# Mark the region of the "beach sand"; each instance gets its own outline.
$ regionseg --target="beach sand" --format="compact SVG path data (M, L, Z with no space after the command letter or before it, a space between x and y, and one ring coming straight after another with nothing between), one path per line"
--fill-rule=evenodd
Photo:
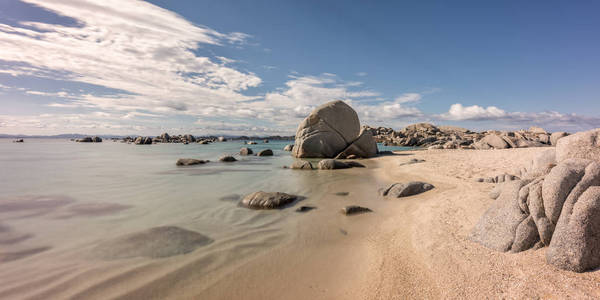
M365 170L349 170L357 173L357 182L345 182L329 189L352 191L345 202L373 208L373 213L349 217L334 214L330 211L343 204L333 196L326 196L332 203L321 200L319 212L329 216L317 216L316 210L312 221L299 224L299 233L293 242L269 254L260 257L239 268L236 272L200 293L206 299L400 299L417 298L421 299L454 298L471 299L594 298L600 297L600 272L576 273L559 270L545 263L545 249L531 250L516 254L495 252L468 240L470 231L493 200L488 195L494 184L475 182L476 178L493 176L503 173L511 173L531 160L535 154L548 148L523 148L502 150L443 150L403 152L399 155L382 157L369 161ZM402 199L384 199L377 196L375 189L390 183L419 180L434 184L437 188L424 194ZM398 166L412 158L425 159L423 163ZM336 233L337 228L344 228L348 235ZM370 173L375 180L366 180Z
M475 182L476 178L511 173L545 148L523 148L502 150L451 150L409 151L362 161L368 168L316 172L344 172L352 175L326 185L321 196L306 199L293 206L308 205L318 207L298 216L297 220L286 225L293 227L292 236L283 236L266 231L254 230L251 237L238 237L248 242L240 245L233 240L209 245L221 251L197 251L164 259L153 260L140 258L94 265L88 260L68 260L69 253L63 253L61 257L45 257L41 254L34 265L25 268L0 270L0 298L60 299L64 298L99 299L119 298L128 299L351 299L463 298L470 299L495 298L600 298L600 272L577 274L556 269L545 262L545 249L531 250L516 254L495 252L468 240L470 231L493 200L488 195L494 184ZM417 180L434 184L435 189L416 196L398 199L384 199L378 195L378 190L392 183ZM339 210L346 205L359 205L371 208L374 212L345 217ZM414 157L426 162L400 166ZM344 196L335 194L340 192L349 192ZM66 265L59 261L73 261Z

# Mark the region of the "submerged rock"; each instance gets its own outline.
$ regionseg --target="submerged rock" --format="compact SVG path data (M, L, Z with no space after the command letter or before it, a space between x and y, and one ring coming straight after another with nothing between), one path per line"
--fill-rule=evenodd
M416 195L430 190L434 188L434 186L428 183L421 182L417 181L405 183L396 183L381 191L382 196L391 196L396 198L405 197Z
M344 207L341 211L342 214L348 215L352 215L370 212L372 212L372 210L368 208L360 206L352 205L351 205Z
M259 191L248 195L244 197L240 203L241 206L254 209L272 209L279 208L296 200L299 196L278 192L269 192Z
M221 157L220 156L219 161L224 162L234 162L238 160L234 157L230 155L226 155Z
M187 166L200 164L204 164L210 161L206 160L202 160L187 158L181 158L177 160L176 165L179 166Z
M106 241L100 244L92 250L95 255L105 259L117 259L137 257L158 258L168 257L190 253L199 247L207 245L214 241L210 238L199 233L174 226L161 226L130 234Z

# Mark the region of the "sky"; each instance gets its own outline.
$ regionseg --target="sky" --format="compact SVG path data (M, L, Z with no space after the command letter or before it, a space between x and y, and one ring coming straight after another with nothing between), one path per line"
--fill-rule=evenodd
M0 133L47 135L69 133L126 135L157 135L165 131L174 134L293 135L300 121L319 105L334 100L344 100L357 111L362 124L400 129L406 125L418 122L460 126L476 130L513 130L539 125L551 131L563 130L572 132L600 127L600 32L600 1L314 1L152 0L0 0Z

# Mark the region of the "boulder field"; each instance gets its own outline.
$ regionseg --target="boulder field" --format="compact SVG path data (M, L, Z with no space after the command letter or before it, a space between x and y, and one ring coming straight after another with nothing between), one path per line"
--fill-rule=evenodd
M309 114L300 124L297 130L294 146L292 148L292 156L299 158L334 158L343 159L351 155L362 158L367 158L376 156L378 152L377 145L370 131L360 127L360 122L357 113L346 103L338 100L326 103L318 107Z
M479 221L472 232L471 239L491 249L506 252L518 252L547 246L546 259L548 263L565 270L580 272L597 269L600 264L600 129L590 130L559 139L555 149L550 149L541 153L531 162L519 171L519 179L500 183L491 196L496 199Z
M420 147L432 149L499 149L532 147L553 146L557 145L558 140L568 135L566 132L557 132L550 134L543 129L538 127L532 127L527 130L511 131L492 131L476 132L463 128L451 126L437 126L427 123L419 123L410 125L399 131L395 131L391 128L386 128L382 127L376 128L366 127L365 129L371 132L377 142L381 142L384 146L388 145L414 147Z

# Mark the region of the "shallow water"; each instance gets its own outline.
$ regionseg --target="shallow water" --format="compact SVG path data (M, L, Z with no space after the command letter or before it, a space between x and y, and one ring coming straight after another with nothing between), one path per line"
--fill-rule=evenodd
M290 141L274 141L247 146L256 152L268 148L274 151L274 157L236 156L239 162L227 163L219 162L218 158L224 154L236 154L243 145L239 140L206 145L192 144L171 144L137 145L108 141L101 143L77 143L65 140L45 139L28 139L23 143L11 143L9 139L0 141L0 242L0 280L13 279L7 290L0 289L0 296L18 295L19 288L26 289L15 274L27 270L33 273L51 258L53 270L60 270L75 261L79 264L92 261L94 266L102 265L101 259L93 254L97 246L125 235L161 226L176 226L197 232L215 241L208 246L196 248L194 253L205 255L203 259L221 262L210 266L215 269L227 267L229 256L258 252L284 242L294 230L294 222L302 215L293 211L303 202L294 203L294 208L269 211L250 210L236 205L242 196L258 190L284 192L299 195L307 199L318 197L323 191L323 186L348 178L348 172L315 172L283 169L294 160L283 148ZM179 167L174 164L178 158L209 159L211 163L195 166ZM380 147L381 150L397 150L401 148Z

